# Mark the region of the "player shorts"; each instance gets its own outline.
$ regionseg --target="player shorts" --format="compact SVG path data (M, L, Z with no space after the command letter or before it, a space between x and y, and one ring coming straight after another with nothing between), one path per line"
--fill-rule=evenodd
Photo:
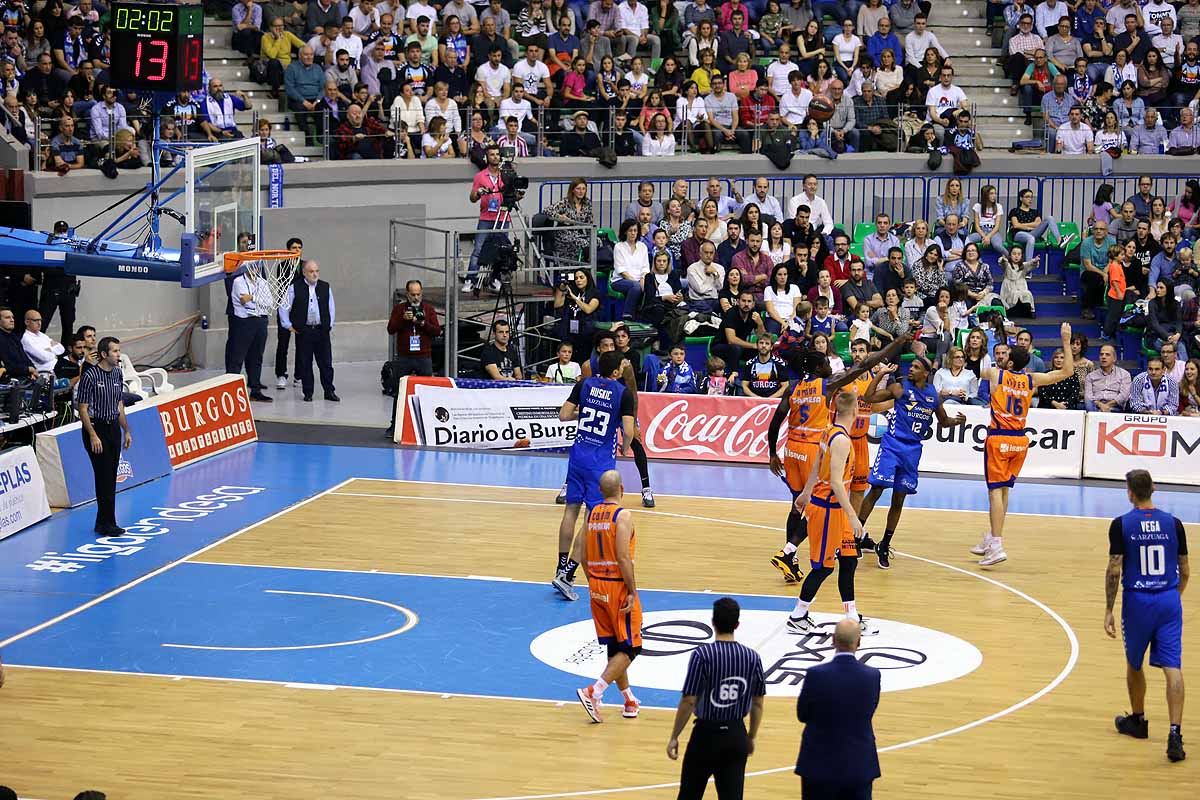
M868 488L871 463L869 453L867 435L856 438L851 437L852 450L854 459L852 478L849 487L850 491L863 492Z
M910 444L885 436L878 450L869 474L868 481L870 485L906 494L913 494L917 492L919 474L918 470L922 449L919 443Z
M789 440L785 447L783 463L785 472L783 479L795 496L803 491L809 476L810 470L817 466L820 450L820 442L794 442Z
M1181 668L1183 615L1180 594L1175 588L1157 592L1124 590L1122 604L1122 628L1127 662L1135 669L1141 670L1147 646L1150 652L1149 662L1151 667Z
M590 580L589 585L591 611L598 641L602 644L615 645L618 651L626 652L633 656L639 651L642 645L642 610L639 599L634 601L633 608L623 614L620 610L627 600L627 590L622 580Z
M810 562L813 569L823 567L832 568L838 556L858 557L857 544L846 511L842 509L835 499L827 500L813 496L806 510L808 537L810 548Z
M589 466L569 461L566 484L567 488L566 501L567 505L584 504L590 509L604 501L598 485L601 476L605 471L615 468L615 464L608 466Z
M1029 441L1022 430L1011 435L989 432L984 447L984 462L985 478L989 489L1014 486L1028 452Z

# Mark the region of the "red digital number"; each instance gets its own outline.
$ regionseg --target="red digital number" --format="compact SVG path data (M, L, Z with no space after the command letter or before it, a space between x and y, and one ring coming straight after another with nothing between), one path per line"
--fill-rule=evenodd
M202 43L200 39L190 39L186 41L186 48L183 79L187 81L196 81L200 79L202 67L201 61L202 47Z
M144 78L148 81L161 81L165 79L167 71L169 45L166 40L150 40L150 46L160 48L160 55L148 57L145 62L158 66L159 70L157 75L148 73ZM144 42L138 41L135 59L135 65L134 78L141 78L143 48Z

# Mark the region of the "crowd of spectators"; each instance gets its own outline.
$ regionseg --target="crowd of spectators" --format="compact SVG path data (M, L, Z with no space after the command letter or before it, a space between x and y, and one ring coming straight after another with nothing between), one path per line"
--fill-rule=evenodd
M1123 153L1194 155L1200 147L1200 130L1195 125L1200 96L1200 3L1194 0L1180 2L1121 0L1045 0L1037 4L1024 0L988 3L989 16L1002 31L1003 55L1000 62L1010 82L1010 94L1018 98L1027 123L1044 130L1050 149L1063 154L1105 153L1114 158Z
M1200 232L1200 184L1189 180L1178 198L1158 198L1151 178L1144 175L1117 217L1106 185L1083 226L1086 236L1081 243L1059 234L1056 220L1036 207L1032 190L1018 191L1018 204L1006 213L993 186L983 186L975 202L963 195L961 181L951 177L933 204L933 219L894 221L884 212L875 216L874 231L861 240L861 255L850 252L853 221L835 219L814 175L806 175L800 193L788 199L772 196L770 180L760 176L749 195L727 194L721 180L710 178L701 197L690 197L687 180L676 180L665 197L657 197L654 183L640 183L636 198L626 207L613 250L608 286L617 298L607 305L590 273L581 269L554 291L560 338L569 346L563 361L587 361L597 321L639 323L655 330L658 362L668 379L649 385L664 391L744 392L770 396L788 379L787 354L796 347L813 347L832 354L835 371L857 341L873 351L911 330L936 356L938 389L949 402L982 402L989 394L978 378L983 367L1004 363L1009 346L1020 345L1033 350L1028 371L1052 372L1062 353L1037 353L1033 336L1019 321L1038 317L1030 278L1047 256L1043 241L1078 258L1082 272L1081 310L1085 319L1105 310L1099 365L1087 361L1087 336L1074 337L1076 376L1041 393L1043 407L1153 409L1163 413L1200 413L1195 372L1200 351L1197 305L1200 269L1192 257L1192 243ZM684 368L670 321L682 314L701 318L714 334L706 376L697 375L700 365ZM1152 354L1145 372L1133 378L1118 365L1114 337L1119 328L1141 331L1141 344ZM592 216L586 181L576 178L568 199L547 210L557 216L568 204L579 215ZM983 258L985 248L1001 253L995 275Z

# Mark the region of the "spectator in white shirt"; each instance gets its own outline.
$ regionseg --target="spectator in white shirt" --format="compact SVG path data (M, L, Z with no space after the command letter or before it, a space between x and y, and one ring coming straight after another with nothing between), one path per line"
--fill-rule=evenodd
M1073 155L1090 154L1094 152L1094 135L1092 130L1087 124L1082 122L1082 108L1076 104L1070 109L1067 124L1058 127L1056 135L1055 151L1060 154Z
M1056 31L1058 20L1069 15L1070 11L1065 0L1045 0L1035 9L1035 28L1037 32L1044 40Z
M968 404L983 404L978 402L979 377L971 370L966 368L966 359L962 349L954 345L946 352L945 365L935 373L933 381L934 387L943 403Z
M432 23L440 18L437 10L434 6L426 4L420 0L415 0L408 7L404 16L406 24L407 33L412 34L418 34L417 23L418 19L423 16L427 17ZM437 33L435 24L431 24L431 32Z
M636 0L630 0L617 6L617 34L614 38L613 45L614 52L618 60L631 60L641 47L650 47L652 60L657 60L661 53L661 40L658 35L651 33L647 8Z
M1183 57L1185 45L1182 36L1174 32L1175 25L1171 17L1162 19L1162 31L1151 38L1151 43L1154 48L1160 51L1163 63L1168 69L1173 70Z
M639 238L639 223L635 220L626 220L621 224L619 240L614 247L614 260L612 286L617 291L624 292L625 296L623 315L625 319L632 319L640 304L644 278L650 268L648 250L645 243Z
M642 141L642 155L647 156L669 156L674 155L676 145L674 136L665 113L659 113L654 115L651 122L651 129Z
M549 70L545 63L541 61L541 47L536 43L528 43L526 47L525 58L513 66L511 73L513 84L520 82L524 84L527 99L531 104L549 107L553 93L553 86L551 82Z
M809 174L804 177L802 184L802 192L793 197L789 201L787 212L789 219L794 219L799 205L809 205L810 213L810 225L827 237L834 231L834 223L828 206L825 200L817 194L818 180L815 174Z
M779 106L779 113L784 120L791 128L796 129L804 123L808 113L808 108L813 98L813 94L804 84L803 75L798 69L794 69L789 76L790 88L780 97Z
M961 107L966 106L967 98L962 89L953 83L954 73L953 67L947 65L942 67L939 84L933 86L928 90L925 102L929 113L930 120L947 126L952 122L951 117Z
M790 61L791 49L787 42L780 45L778 58L767 66L766 75L770 85L770 91L779 99L788 92L790 86L791 74L799 69L797 64Z
M937 50L944 60L948 60L950 56L933 32L927 30L927 16L919 12L914 19L914 29L907 34L904 39L905 57L905 66L911 66L915 72L923 62L926 50L931 47Z
M39 311L34 308L26 312L24 320L25 330L21 340L23 349L36 369L40 372L53 372L59 356L65 352L64 346L60 343L53 340L41 330L42 326L42 317Z
M475 80L483 84L488 97L492 104L498 104L501 99L509 96L511 72L502 62L503 52L499 45L493 45L488 54L488 60L477 68L475 75Z
M345 16L342 21L342 26L337 35L328 46L325 52L325 67L332 66L335 62L335 56L339 50L344 50L349 54L353 67L358 67L360 57L363 51L363 40L354 32L354 19L350 16Z
M779 222L785 221L781 204L777 198L770 194L770 183L766 177L760 176L755 179L753 197L747 198L747 202L753 202L757 204L763 217L770 217Z
M1164 31L1162 23L1166 20L1171 20L1173 29L1179 24L1176 10L1167 0L1152 0L1143 4L1141 10L1145 34L1151 37L1157 36Z

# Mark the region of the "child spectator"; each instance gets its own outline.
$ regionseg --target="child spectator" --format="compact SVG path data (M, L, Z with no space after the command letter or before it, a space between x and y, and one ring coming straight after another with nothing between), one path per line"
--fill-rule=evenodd
M697 392L698 387L695 372L686 361L686 349L681 345L674 345L670 351L670 359L661 369L657 377L658 390L663 392L691 394Z
M855 310L855 318L850 325L850 343L862 340L870 343L872 340L872 326L870 321L871 307L866 303L860 303Z
M783 361L772 353L774 338L771 334L766 334L757 340L757 356L746 362L742 376L742 386L745 394L752 397L779 398L785 393L787 385L787 368Z
M830 303L827 297L819 295L815 301L815 308L810 321L807 314L802 315L808 322L808 335L812 336L821 333L832 338L837 320L830 312ZM801 310L805 305L800 303L797 307L797 317L801 317Z
M1098 189L1095 196L1091 211L1086 222L1090 228L1097 222L1103 222L1107 224L1111 221L1113 206L1112 202L1115 192L1115 187L1111 184L1102 184Z
M1036 318L1036 307L1034 298L1028 286L1027 279L1039 262L1041 256L1035 256L1032 260L1023 261L1024 248L1019 245L1015 245L1010 248L1008 255L1000 258L1000 265L1004 272L1000 295L1001 301L1007 310L1008 316Z
M790 321L787 327L799 336L802 341L806 340L811 334L810 326L812 322L812 317L813 305L806 300L798 300L795 306L795 315Z
M918 292L915 280L911 278L905 278L902 284L902 293L901 306L909 312L910 318L915 319L919 319L925 310L925 302Z
M551 383L566 384L572 384L578 382L581 376L581 366L572 360L573 352L572 342L564 341L559 344L557 351L558 360L548 365L546 373L546 380Z
M736 372L727 378L725 374L725 363L723 359L714 356L709 358L706 363L706 376L702 378L697 393L708 395L719 396L733 394L736 387L735 383L738 376Z

